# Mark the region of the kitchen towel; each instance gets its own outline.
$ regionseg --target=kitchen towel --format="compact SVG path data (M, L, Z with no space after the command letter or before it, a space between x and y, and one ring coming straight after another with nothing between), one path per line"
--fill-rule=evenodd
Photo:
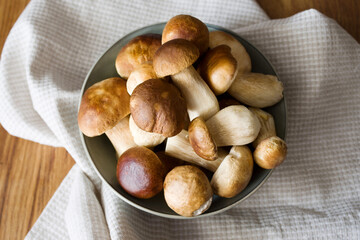
M0 93L2 97L0 104L0 122L10 134L48 145L65 147L77 163L68 174L25 239L355 239L360 239L360 123L360 48L358 43L333 20L314 10L305 11L285 19L270 20L254 0L230 1L165 1L59 0L32 0L12 29L4 46L0 63ZM288 155L285 161L259 190L245 201L228 211L211 217L188 220L171 220L145 213L123 202L96 175L82 147L77 126L77 108L82 84L88 71L102 53L122 36L139 28L152 24L166 21L176 14L190 14L208 23L219 25L234 31L258 47L273 64L284 84L287 103L287 130Z

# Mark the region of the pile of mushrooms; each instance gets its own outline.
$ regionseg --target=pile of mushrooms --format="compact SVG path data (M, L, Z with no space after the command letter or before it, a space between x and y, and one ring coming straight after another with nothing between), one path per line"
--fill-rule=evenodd
M232 198L245 189L252 177L254 162L261 167L267 169L275 168L284 161L287 149L285 142L277 136L273 116L261 109L275 104L282 99L283 84L274 76L251 72L251 59L242 44L231 35L221 31L209 32L205 24L198 19L188 15L178 15L168 21L162 34L146 34L134 38L121 49L115 61L115 65L119 76L103 80L88 88L83 95L78 115L79 128L89 138L105 133L112 143L118 156L116 175L121 187L132 196L145 199L155 196L163 190L165 199L169 207L180 215L189 217L198 215L206 211L211 205L214 194L226 198ZM203 171L213 172L210 181Z

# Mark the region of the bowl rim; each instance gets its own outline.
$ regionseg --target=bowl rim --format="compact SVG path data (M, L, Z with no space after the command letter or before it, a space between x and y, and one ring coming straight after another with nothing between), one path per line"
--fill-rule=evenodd
M264 185L272 174L275 169L271 169L259 184L254 188L246 195L242 198L235 202L223 208L207 213L206 211L202 214L192 217L187 217L179 215L173 215L162 213L146 208L135 203L123 196L111 186L102 175L99 171L89 153L87 145L85 141L85 136L78 127L80 138L87 157L93 169L105 185L107 187L117 196L124 201L130 205L147 213L166 218L175 219L191 219L202 218L212 216L226 211L241 203L252 195L260 188ZM111 50L111 48L127 37L150 27L154 27L164 25L167 23L165 22L162 22L153 24L140 28L139 28L123 36L118 40L110 45L105 52L100 55L89 70L83 82L82 87L80 91L80 95L78 105L78 111L79 111L82 98L88 80L92 72L96 66L99 61ZM260 51L258 47L244 38L238 34L230 30L220 26L213 24L204 23L208 27L234 35L240 38L248 44L252 46L255 50L259 54L265 59L272 69L280 81L279 75L276 70L272 64L266 56ZM287 105L285 96L285 92L283 92L283 97L285 114L284 125L284 135L283 139L286 140L287 132Z

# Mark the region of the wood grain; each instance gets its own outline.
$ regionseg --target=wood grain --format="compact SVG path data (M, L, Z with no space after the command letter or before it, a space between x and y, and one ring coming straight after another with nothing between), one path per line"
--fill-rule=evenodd
M360 1L356 0L300 0L296 1L290 0L256 0L259 4L265 11L269 17L275 19L288 17L299 12L312 8L317 10L329 17L334 19L350 34L360 43Z
M46 146L11 136L0 125L0 239L23 239L29 230L41 213L47 203L67 173L73 165L74 161L65 149ZM344 1L338 0L301 0L297 1L281 0L257 0L271 18L281 18L290 16L298 12L311 8L315 8L326 15L335 19L359 42L360 40L360 9L358 0L348 0ZM6 37L14 23L30 0L0 0L0 50L2 50Z

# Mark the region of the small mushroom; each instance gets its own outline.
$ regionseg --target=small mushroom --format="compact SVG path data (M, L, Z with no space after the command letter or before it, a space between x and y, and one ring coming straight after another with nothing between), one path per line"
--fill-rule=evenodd
M218 158L217 151L217 147L203 119L199 117L198 117L194 119L193 119L190 124L188 130L189 137L189 141L192 147L198 156L210 161L215 160Z
M136 86L147 80L151 79L155 79L158 77L157 76L153 68L152 62L146 62L141 64L133 70L129 76L129 77L126 84L128 93L131 95Z
M129 128L132 135L135 143L139 146L149 147L148 148L156 146L162 143L162 142L167 138L162 135L158 133L154 133L145 131L139 128L134 121L131 115L130 114L129 124Z
M123 78L127 79L130 75L130 73L134 70L141 64L152 60L155 52L161 45L161 34L146 34L144 35L138 36L133 39L126 44L119 52L116 59L115 64L116 69L119 75Z
M189 15L177 15L170 19L165 26L162 35L162 44L174 39L185 39L193 43L199 50L201 55L207 51L209 44L209 32L207 26L203 22L196 18Z
M284 140L276 136L272 136L260 142L253 153L255 162L261 167L265 169L272 169L280 165L285 159L287 152L287 146Z
M233 82L238 72L237 63L236 59L232 56L230 47L226 45L219 45L214 48L210 49L204 56L201 60L197 69L200 75L205 81L216 95L222 94L226 92Z
M231 49L231 54L233 55L237 62L238 68L238 75L252 71L251 70L251 60L246 50L240 42L235 38L231 35L222 31L214 31L209 33L209 46L211 49L223 44L229 46Z
M199 116L200 116L205 120L209 118L219 110L219 106L216 97L204 80L200 76L192 65L199 57L199 51L195 45L188 41L183 39L173 39L163 44L156 52L153 61L153 67L158 77L162 77L170 75L174 83L180 90L186 101L188 114L191 120Z
M255 149L257 145L263 140L270 137L275 136L276 136L276 131L274 119L272 115L261 109L257 108L249 107L249 110L256 115L261 125L259 133L257 137L252 143L252 144Z
M279 81L277 77L272 75L267 75L259 73L248 73L244 74L238 75L228 90L229 94L241 102L252 107L263 108L271 106L279 102L283 97L283 84Z
M131 148L124 152L120 157L117 164L117 168L116 172L118 181L122 188L131 195L138 198L147 199L152 197L159 193L163 188L163 182L166 173L165 168L163 164L154 152L144 147L139 146Z
M215 194L222 197L231 198L235 196L242 191L243 191L250 181L253 171L253 159L252 154L250 150L247 146L233 146L229 153L222 162L214 174L211 181L211 185L213 190Z
M134 121L139 128L145 131L161 134L166 137L174 136L180 132L189 122L188 116L186 110L186 104L185 100L181 95L179 90L173 85L161 79L151 79L142 83L135 88L130 99L130 110Z
M119 157L127 149L136 145L129 130L129 118L127 117L130 112L129 103L130 97L126 90L126 85L125 80L118 78L108 78L93 85L86 90L82 98L78 114L78 124L80 129L86 136L91 137L98 136L104 133L106 134L112 143Z
M211 205L213 193L208 179L204 173L199 169L194 166L187 165L176 167L168 173L165 179L164 184L164 195L167 205L173 210L180 215L188 217L191 217L199 215L206 211Z

